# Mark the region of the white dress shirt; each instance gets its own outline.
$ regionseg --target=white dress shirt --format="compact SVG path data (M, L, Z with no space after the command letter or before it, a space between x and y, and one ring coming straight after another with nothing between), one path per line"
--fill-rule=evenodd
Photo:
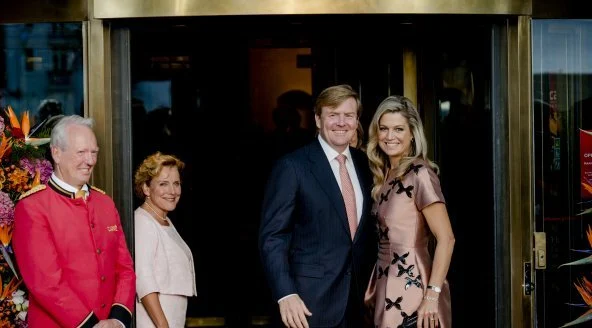
M75 188L75 187L70 185L59 178L54 174L56 173L52 173L51 178L58 186L65 190L69 192L75 193L80 189ZM85 191L86 196L88 196L89 191L88 186L87 184L84 184L81 189Z

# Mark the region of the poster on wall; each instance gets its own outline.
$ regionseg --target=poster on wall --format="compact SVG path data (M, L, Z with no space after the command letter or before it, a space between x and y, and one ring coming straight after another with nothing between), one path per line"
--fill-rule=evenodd
M592 199L592 131L580 129L580 159L581 181L581 199Z

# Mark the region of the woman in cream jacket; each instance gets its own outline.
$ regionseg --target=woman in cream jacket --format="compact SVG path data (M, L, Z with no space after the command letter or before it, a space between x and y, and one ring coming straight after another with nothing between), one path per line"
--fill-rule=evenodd
M145 159L137 170L134 179L136 194L145 201L135 211L135 260L137 300L136 307L136 327L141 328L184 328L187 305L187 298L196 295L196 290L194 266L191 250L183 240L166 214L175 209L181 194L180 172L184 166L183 162L173 156L156 153Z

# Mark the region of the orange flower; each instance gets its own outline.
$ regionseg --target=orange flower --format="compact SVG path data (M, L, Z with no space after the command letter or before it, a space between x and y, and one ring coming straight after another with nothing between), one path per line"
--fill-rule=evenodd
M36 169L35 170L35 175L32 184L31 183L31 188L32 188L40 184L41 184L40 175L40 169L38 168ZM1 187L1 182L0 184L0 189Z
M7 138L4 133L3 135L2 133L2 138L0 142L0 159L2 159L5 155L9 154L7 152L9 151L12 145L12 141L11 138Z
M583 187L588 193L592 194L592 186L584 182L581 182L581 183Z
M6 115L8 116L14 137L19 138L24 138L26 144L30 144L36 146L44 144L49 142L50 138L29 138L30 127L29 112L25 111L22 115L21 124L19 121L11 106L7 106Z
M28 111L26 111L22 114L21 125L21 129L25 137L25 139L28 139L29 132L30 130L30 126L29 115Z
M591 307L592 307L592 283L585 277L583 277L580 281L580 283L574 283L575 286L578 291L587 305Z
M9 119L11 127L14 129L14 128L21 129L18 119L11 106L9 105L8 104L7 109L5 112Z
M13 224L7 225L9 224L0 224L0 241L3 245L4 247L8 247L9 243L10 244L13 232Z
M16 291L18 287L22 282L22 280L19 280L15 277L14 276L6 286L0 286L0 300L3 300L7 298L7 297L11 297L12 293Z
M4 173L4 169L3 171L0 167L0 190L2 189L3 185L6 180L6 177Z
M30 177L28 172L25 170L17 167L8 174L8 180L10 185L10 189L18 192L22 192L28 188L28 182Z

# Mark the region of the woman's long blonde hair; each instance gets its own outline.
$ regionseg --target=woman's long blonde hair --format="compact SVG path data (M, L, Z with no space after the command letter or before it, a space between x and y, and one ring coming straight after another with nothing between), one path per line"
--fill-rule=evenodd
M369 138L367 148L367 153L369 160L370 168L373 174L373 181L372 198L376 201L379 197L379 192L387 177L388 173L391 168L389 158L378 145L379 127L380 120L385 113L400 113L407 121L413 137L411 141L411 148L409 153L402 158L395 172L395 177L401 177L407 170L413 161L417 159L424 159L437 173L438 169L436 164L430 161L427 156L427 142L425 136L421 119L415 105L407 98L403 96L389 96L381 102L376 111L369 126Z

